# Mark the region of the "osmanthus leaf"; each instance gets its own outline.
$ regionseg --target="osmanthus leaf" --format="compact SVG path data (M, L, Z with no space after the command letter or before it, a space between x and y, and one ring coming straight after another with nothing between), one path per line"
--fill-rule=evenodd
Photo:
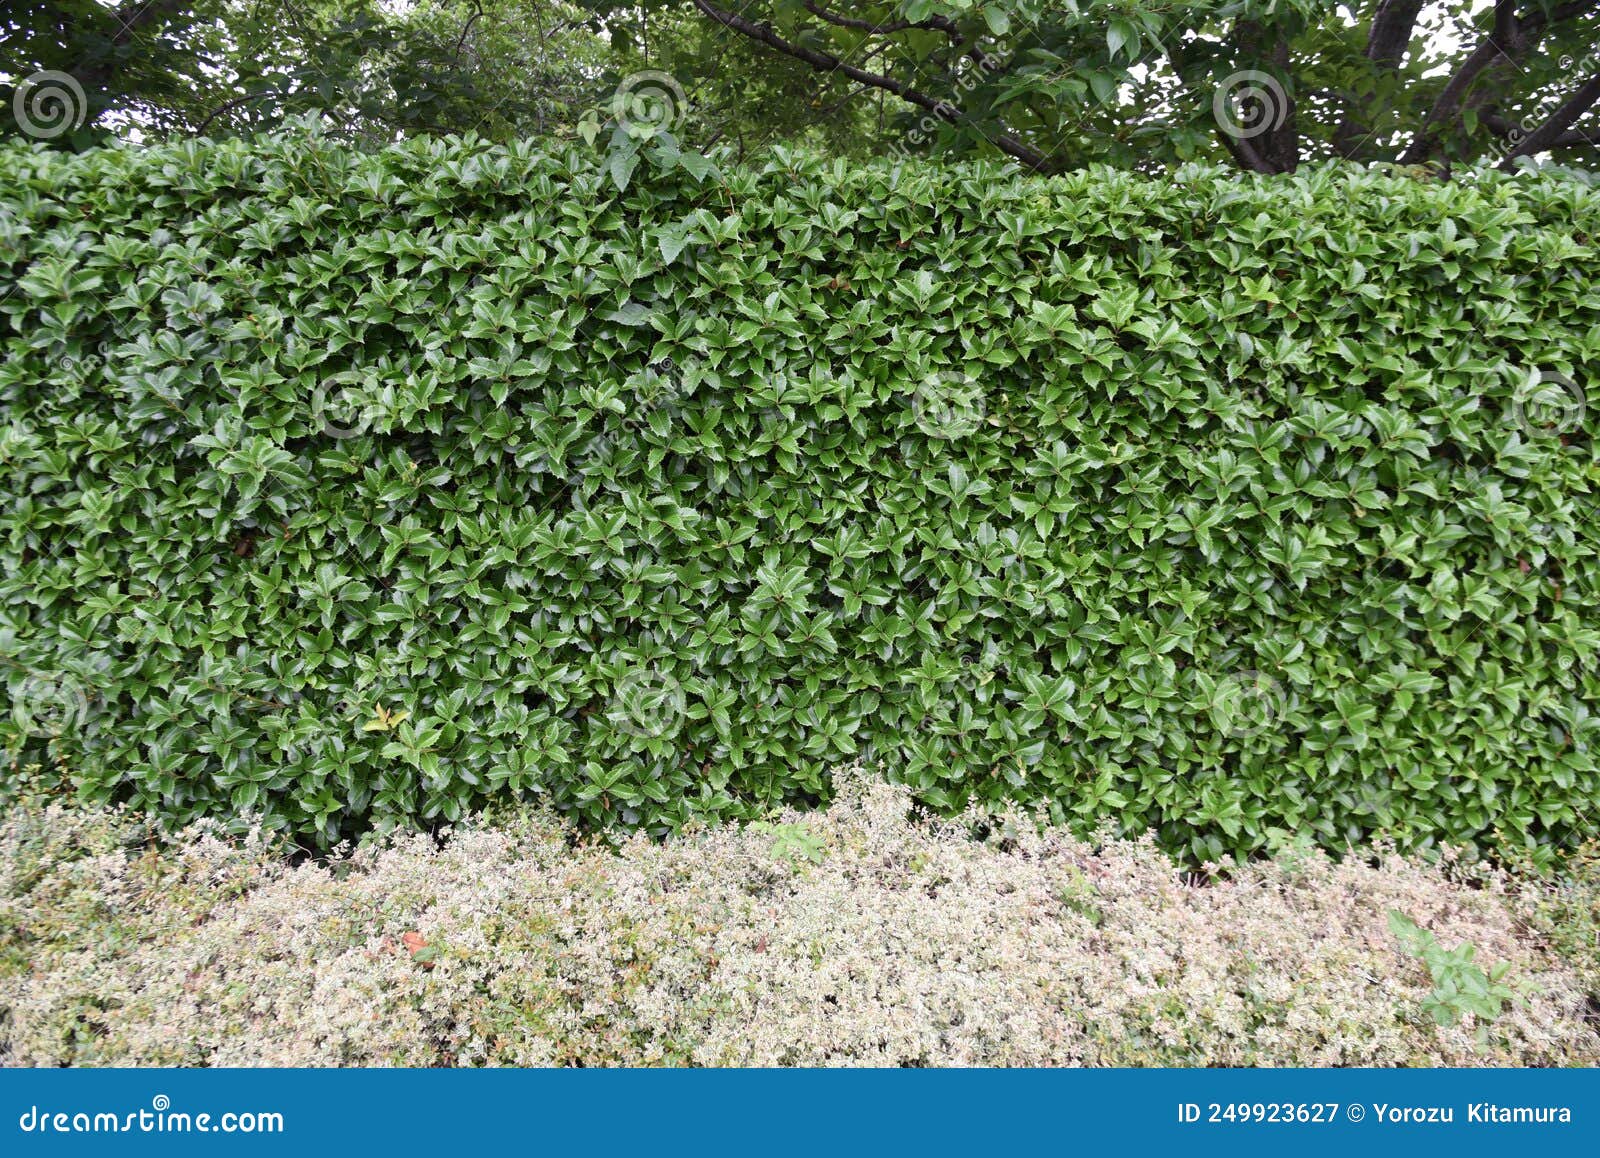
M690 243L693 233L693 225L688 222L682 222L660 231L657 243L664 262L670 266Z
M1140 36L1137 26L1131 21L1123 17L1113 17L1108 24L1106 37L1108 55L1114 59L1123 49L1127 48L1127 56L1130 61L1136 58L1139 52Z
M679 166L692 175L696 181L702 182L711 177L720 175L720 171L714 162L708 158L692 151L688 151L680 154L677 158Z
M636 145L631 148L618 148L611 152L607 157L608 171L618 191L626 191L633 175L639 164L640 156Z
M1294 831L1335 849L1386 826L1400 844L1484 842L1499 828L1552 846L1574 833L1600 779L1600 571L1588 434L1600 357L1593 325L1600 193L1550 175L1432 184L1374 172L1309 173L1256 184L1197 168L1176 179L1096 170L1039 181L978 168L854 167L775 150L770 163L717 171L663 142L617 139L603 158L441 138L364 153L290 134L230 146L158 144L50 163L39 150L0 146L0 643L8 658L0 742L24 763L64 759L91 797L126 801L176 822L253 811L274 827L326 845L375 827L439 822L526 792L588 824L662 829L827 795L829 764L869 756L938 808L1017 798L1089 828L1109 819L1196 858L1249 854ZM1113 101L1133 35L1118 41L1094 93ZM980 29L1008 8L965 6ZM261 178L236 196L239 157ZM632 680L596 667L626 654ZM332 165L331 193L305 178Z

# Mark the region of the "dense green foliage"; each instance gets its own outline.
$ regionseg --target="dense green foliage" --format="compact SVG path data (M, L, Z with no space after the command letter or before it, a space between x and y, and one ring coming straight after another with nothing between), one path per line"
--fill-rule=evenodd
M1216 159L1261 173L1292 172L1298 165L1339 158L1438 166L1548 154L1570 165L1592 164L1599 133L1596 38L1600 7L1596 0L1477 0L1422 4L1422 0L1185 0L856 0L851 4L797 0L577 0L618 20L689 13L743 37L775 61L807 64L827 102L891 93L892 118L858 126L860 134L898 153L1004 155L1042 172L1063 171L1098 162L1149 170L1193 159ZM668 54L692 95L706 73Z
M16 134L49 140L56 147L85 148L118 134L150 139L167 136L248 134L315 111L348 140L385 142L404 135L474 130L493 137L548 133L571 121L598 92L610 91L598 63L608 54L599 39L563 0L406 0L293 0L21 0L0 14L0 136ZM13 83L24 85L19 105Z
M0 738L22 762L56 759L87 791L180 818L250 809L323 840L375 823L447 818L496 795L535 794L592 822L664 826L827 795L827 768L849 756L881 757L935 806L1015 795L1085 825L1109 817L1196 856L1255 849L1293 832L1332 846L1383 829L1404 840L1559 842L1581 828L1597 796L1600 531L1590 512L1595 459L1576 387L1600 373L1600 195L1580 184L1491 175L1439 186L1357 172L1262 179L1191 168L1160 182L1104 170L1041 180L984 169L846 168L779 156L762 171L636 170L622 193L614 166L472 141L416 141L365 155L319 139L0 154L0 653L12 702Z
M675 135L701 151L722 142L753 161L774 146L823 149L830 155L1009 156L1033 172L1064 172L1100 162L1152 172L1197 159L1269 174L1335 158L1426 166L1434 173L1475 164L1592 166L1600 139L1600 0L1359 0L858 0L848 5L810 0L94 0L12 0L0 14L0 137L15 132L78 149L117 133L135 139L256 134L313 111L350 142L381 145L401 136L474 132L502 140L570 140L581 119L645 76L670 100Z

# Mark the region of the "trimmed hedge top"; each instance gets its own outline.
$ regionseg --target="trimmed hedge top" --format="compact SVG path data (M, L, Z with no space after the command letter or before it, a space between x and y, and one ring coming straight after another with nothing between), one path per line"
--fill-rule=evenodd
M0 654L13 703L0 737L23 763L47 752L88 791L180 819L250 810L323 843L378 823L448 820L500 795L539 795L593 823L663 827L826 796L830 765L877 757L934 806L1018 796L1087 826L1109 817L1195 857L1251 851L1297 832L1333 847L1384 830L1405 842L1560 842L1595 819L1600 587L1585 387L1600 371L1600 194L1572 183L1516 177L1434 185L1355 171L1261 180L1197 169L1155 179L1108 171L1032 180L995 168L851 168L780 156L761 171L638 176L624 193L595 160L462 140L413 141L374 154L291 137L62 154L15 145L0 152Z

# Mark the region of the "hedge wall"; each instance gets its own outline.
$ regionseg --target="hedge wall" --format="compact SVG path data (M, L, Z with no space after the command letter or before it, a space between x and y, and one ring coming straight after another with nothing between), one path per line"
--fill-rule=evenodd
M761 171L636 176L624 192L594 160L469 141L419 141L364 155L314 137L59 154L15 145L0 153L0 564L0 651L12 700L0 736L18 763L54 760L87 792L180 818L251 810L324 843L376 823L436 821L505 794L537 795L592 822L660 828L827 796L829 767L854 756L879 760L933 806L1017 796L1087 825L1109 817L1197 857L1252 850L1295 832L1332 846L1382 830L1404 842L1562 842L1595 820L1600 594L1585 386L1600 374L1600 193L1553 179L1486 177L1440 185L1359 172L1265 179L1191 169L1157 179L1101 170L1043 181L993 169L846 168L781 155Z

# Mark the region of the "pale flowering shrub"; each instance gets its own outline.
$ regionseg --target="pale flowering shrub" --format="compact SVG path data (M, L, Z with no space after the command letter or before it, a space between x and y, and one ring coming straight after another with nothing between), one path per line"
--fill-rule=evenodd
M1291 856L1191 879L1147 841L1085 842L1014 816L951 824L914 817L905 791L855 775L828 811L788 815L766 830L714 827L663 842L585 843L559 821L531 811L460 827L442 842L413 834L304 864L259 834L235 840L201 829L159 842L132 816L20 802L0 822L0 1053L10 1065L1369 1065L1600 1064L1580 974L1539 935L1524 888L1500 872L1398 858ZM1526 997L1490 1023L1437 1026L1421 1012L1432 981L1387 928L1389 910L1399 909L1450 946L1470 940L1485 964L1504 961ZM795 855L785 833L821 858Z

